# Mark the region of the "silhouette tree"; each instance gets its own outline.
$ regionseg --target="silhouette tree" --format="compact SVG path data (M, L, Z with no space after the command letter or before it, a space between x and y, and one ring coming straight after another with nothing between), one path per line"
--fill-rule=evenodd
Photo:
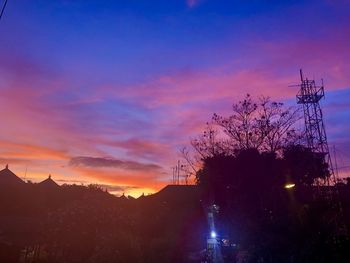
M233 114L227 117L214 113L211 124L208 123L207 128L201 136L191 141L192 145L198 154L203 158L210 157L218 154L233 155L235 151L245 149L256 149L261 152L271 152L280 153L284 147L298 143L302 138L302 134L296 130L295 125L301 117L298 110L291 107L285 107L283 103L271 101L268 97L261 97L255 101L248 93L243 100L233 104L232 108Z
M308 148L301 145L295 145L286 147L283 151L284 171L287 179L294 183L306 186L310 186L317 182L321 180L326 180L330 175L328 164L325 162L324 155L317 153L313 152Z
M222 230L243 248L249 251L250 258L248 262L306 262L331 255L330 249L324 248L322 256L315 254L319 247L326 246L327 242L331 242L335 232L326 219L325 214L332 213L330 208L321 202L314 200L314 184L329 177L329 169L322 155L313 152L303 145L303 135L295 129L300 117L298 110L291 108L286 108L282 103L272 102L269 98L263 97L255 101L250 95L246 95L243 101L233 104L233 114L227 118L214 113L212 122L207 124L207 128L202 135L190 142L198 155L190 161L201 159L202 165L195 174L196 181L203 191L205 202L220 205L220 211L217 222L224 230ZM290 189L284 188L287 183L294 183L296 188ZM188 152L185 157L190 160Z
M243 100L233 104L233 115L226 117L214 114L212 123L208 123L206 128L202 135L190 142L198 155L191 159L188 151L183 150L184 159L191 164L193 171L198 165L198 160L202 161L202 167L195 172L196 182L214 192L220 191L226 187L231 189L236 188L252 189L257 185L266 189L277 184L281 186L288 182L306 186L310 186L320 180L326 180L329 176L329 168L322 155L313 152L301 144L303 140L303 134L297 131L296 126L301 117L298 110L291 107L286 107L281 103L272 101L267 97L261 97L255 101L248 93ZM268 163L268 168L263 164Z
M231 142L222 138L218 138L219 132L219 130L214 128L214 127L211 123L207 123L206 128L202 134L199 137L192 140L191 143L196 152L199 156L200 159L204 159L208 157L211 157L219 155L229 155L230 153L231 148L229 144ZM188 156L183 155L185 158L185 160L188 160Z
M256 149L240 149L233 155L217 155L203 159L203 166L196 174L197 184L203 189L207 196L207 202L216 204L221 208L216 222L218 228L223 228L223 232L248 251L251 256L248 262L314 262L323 257L327 257L327 261L332 254L332 248L328 246L335 234L334 227L327 218L327 214L332 213L333 209L319 199L316 203L313 196L314 192L312 185L315 181L329 177L328 168L321 157L301 145L287 147L283 151L282 156L269 152L260 152ZM284 187L287 182L296 184L294 189L288 189ZM322 248L322 253L317 254L318 248Z
M227 194L238 196L247 200L252 196L258 196L270 199L270 196L276 194L283 189L286 183L292 183L299 187L310 187L317 181L327 179L330 175L327 164L322 156L301 145L293 145L284 148L281 157L272 152L260 152L256 149L245 149L237 150L234 155L219 154L203 159L203 167L196 172L196 182L212 196L220 201L227 199Z

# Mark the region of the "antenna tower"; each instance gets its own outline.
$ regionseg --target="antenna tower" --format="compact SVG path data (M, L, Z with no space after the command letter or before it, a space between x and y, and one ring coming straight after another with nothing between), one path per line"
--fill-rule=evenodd
M320 86L315 84L315 80L310 80L304 77L302 70L300 70L300 76L301 80L300 89L296 97L297 99L297 103L303 105L304 116L306 137L308 146L313 152L321 155L324 157L324 161L328 164L330 175L324 183L334 185L337 181L336 175L334 172L331 158L328 145L325 127L324 123L323 118L322 110L319 101L325 97L324 90L323 79Z
M172 183L175 185L179 185L185 183L183 184L188 185L188 179L189 175L187 174L186 173L186 165L180 163L180 159L179 161L178 159L177 164L175 167L172 167ZM180 177L184 177L184 182L181 182Z
M340 201L337 183L337 175L334 171L328 145L322 111L319 101L325 97L324 90L323 79L320 86L316 85L315 80L310 80L304 77L302 70L300 70L300 76L301 80L300 89L297 95L297 103L303 105L307 142L308 146L314 153L319 154L323 157L325 162L328 164L328 168L330 175L324 182L326 191L323 193L328 200L337 211L334 215L332 219L337 228L338 234L340 233L347 236L347 228L344 223L344 219L342 205ZM336 235L335 242L340 241Z
M178 159L177 165L174 167L172 167L173 173L173 178L172 183L175 185L179 185L180 183L180 171L181 165L180 167L180 162Z

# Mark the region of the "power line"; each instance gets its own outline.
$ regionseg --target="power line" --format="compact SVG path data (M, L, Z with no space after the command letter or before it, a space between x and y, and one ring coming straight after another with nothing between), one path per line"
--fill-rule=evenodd
M345 156L346 158L350 158L350 157L349 153L346 153L345 151L338 149L336 149L339 153Z
M8 0L5 0L5 1L1 10L0 17L0 21L2 17L7 4Z
M342 165L336 168L341 169L345 169L350 168L350 164L346 161L345 163L342 157L342 155L346 157L347 159L350 158L350 154L349 156L348 153L344 152L341 150L337 148L334 148L335 152L339 153L338 154L340 153L340 158L342 162Z
M344 166L338 167L338 169L343 169L350 168L350 165L348 165Z

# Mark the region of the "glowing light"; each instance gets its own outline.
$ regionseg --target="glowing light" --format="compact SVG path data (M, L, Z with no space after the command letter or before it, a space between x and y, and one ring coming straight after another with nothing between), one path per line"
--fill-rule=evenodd
M289 189L295 187L295 184L291 183L287 184L284 186L284 188Z
M215 231L211 231L210 235L212 239L213 238L216 238L217 235Z

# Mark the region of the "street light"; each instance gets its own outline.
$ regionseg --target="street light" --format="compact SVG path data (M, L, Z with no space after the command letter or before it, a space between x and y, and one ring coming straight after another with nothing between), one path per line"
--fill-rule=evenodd
M290 189L295 187L295 184L293 183L288 183L283 187L286 189Z

